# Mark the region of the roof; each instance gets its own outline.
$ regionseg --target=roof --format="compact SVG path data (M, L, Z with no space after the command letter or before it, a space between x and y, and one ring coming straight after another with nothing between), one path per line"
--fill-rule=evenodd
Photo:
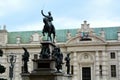
M98 36L101 30L102 29L105 31L105 39L108 40L118 40L118 34L116 34L120 31L120 27L107 27L105 28L94 28L94 31Z
M20 36L21 38L21 43L25 44L30 42L30 39L32 35L36 32L41 35L42 35L42 32L40 31L21 31L17 32L8 32L8 44L15 44L16 42L16 37ZM105 28L93 28L93 29L96 34L96 35L100 35L99 34L101 30L101 29L105 31L105 36L106 40L117 40L118 39L117 34L118 31L119 33L120 27L107 27ZM67 39L66 38L67 31L69 30L69 31L73 37L74 35L75 37L76 32L77 34L77 29L63 29L61 30L56 30L56 36L57 42L66 42Z

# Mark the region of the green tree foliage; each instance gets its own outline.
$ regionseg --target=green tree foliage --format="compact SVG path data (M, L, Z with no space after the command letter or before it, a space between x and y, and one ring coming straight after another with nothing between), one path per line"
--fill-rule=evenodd
M0 74L4 73L6 69L3 65L0 64ZM4 56L3 55L3 52L0 48L0 57ZM0 78L0 80L8 80L6 79Z
M0 72L1 74L4 73L6 68L0 64Z

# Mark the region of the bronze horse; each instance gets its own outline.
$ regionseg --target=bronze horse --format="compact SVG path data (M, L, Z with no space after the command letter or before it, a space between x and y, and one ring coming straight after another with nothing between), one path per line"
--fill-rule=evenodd
M47 40L49 40L49 39L54 42L55 36L55 29L53 24L52 23L53 19L50 12L47 13L50 15L47 16L43 14L43 10L41 10L42 15L44 16L43 21L45 25L44 26L43 30L42 31L44 37L46 32L47 34ZM54 37L51 36L52 34L53 36Z

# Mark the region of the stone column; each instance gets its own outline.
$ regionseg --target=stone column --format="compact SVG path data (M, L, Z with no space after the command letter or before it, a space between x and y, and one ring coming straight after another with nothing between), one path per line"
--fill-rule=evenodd
M95 56L96 60L95 65L95 76L96 74L95 80L100 80L100 75L99 71L100 71L99 67L100 63L99 55L98 51L96 51Z
M120 51L118 51L118 77L120 80Z
M78 72L77 61L77 53L75 51L73 54L73 72L74 70L73 75L73 80L78 80L77 77Z
M107 65L107 53L104 51L102 51L102 78L103 80L107 80L108 73L106 72L108 71L107 68L108 68Z

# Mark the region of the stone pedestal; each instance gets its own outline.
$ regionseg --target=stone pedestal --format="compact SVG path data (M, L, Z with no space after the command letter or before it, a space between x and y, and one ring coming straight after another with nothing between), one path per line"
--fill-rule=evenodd
M47 73L42 73L41 74L39 73L40 74L36 73L32 74L34 73L30 74L29 78L31 79L29 80L64 80L64 78L63 73L58 73L60 74L56 73L52 73L46 72Z
M64 75L64 79L62 80L72 80L72 75L66 75L68 74Z
M55 45L53 43L49 42L44 42L40 43L42 44L42 48L39 59L37 55L34 55L34 59L32 60L33 62L34 67L33 65L33 71L30 73L23 73L21 74L22 78L22 80L64 80L64 75L61 71L61 74L59 71L59 74L56 70L55 65L55 61L52 57L52 53L51 55L53 48L54 50Z
M55 78L52 80L64 80L64 74L62 73L55 73L54 76L55 74Z
M55 60L53 59L36 59L38 60L34 59L33 60L34 67L32 68L34 68L32 72L32 74L37 73L41 74L42 73L54 73L56 71L55 68Z
M29 73L21 73L22 80L30 80L29 75L31 74Z
M22 80L64 80L64 74L62 73L57 73L55 67L55 60L51 59L33 59L34 67L33 71L30 73L23 73L21 74L22 78Z
M36 64L34 66L34 70L29 74L30 73L27 74L23 73L22 76L22 80L63 80L64 78L63 74L64 75L63 73L57 73L55 67L55 61L52 59L39 59L37 60L33 59L33 63Z

